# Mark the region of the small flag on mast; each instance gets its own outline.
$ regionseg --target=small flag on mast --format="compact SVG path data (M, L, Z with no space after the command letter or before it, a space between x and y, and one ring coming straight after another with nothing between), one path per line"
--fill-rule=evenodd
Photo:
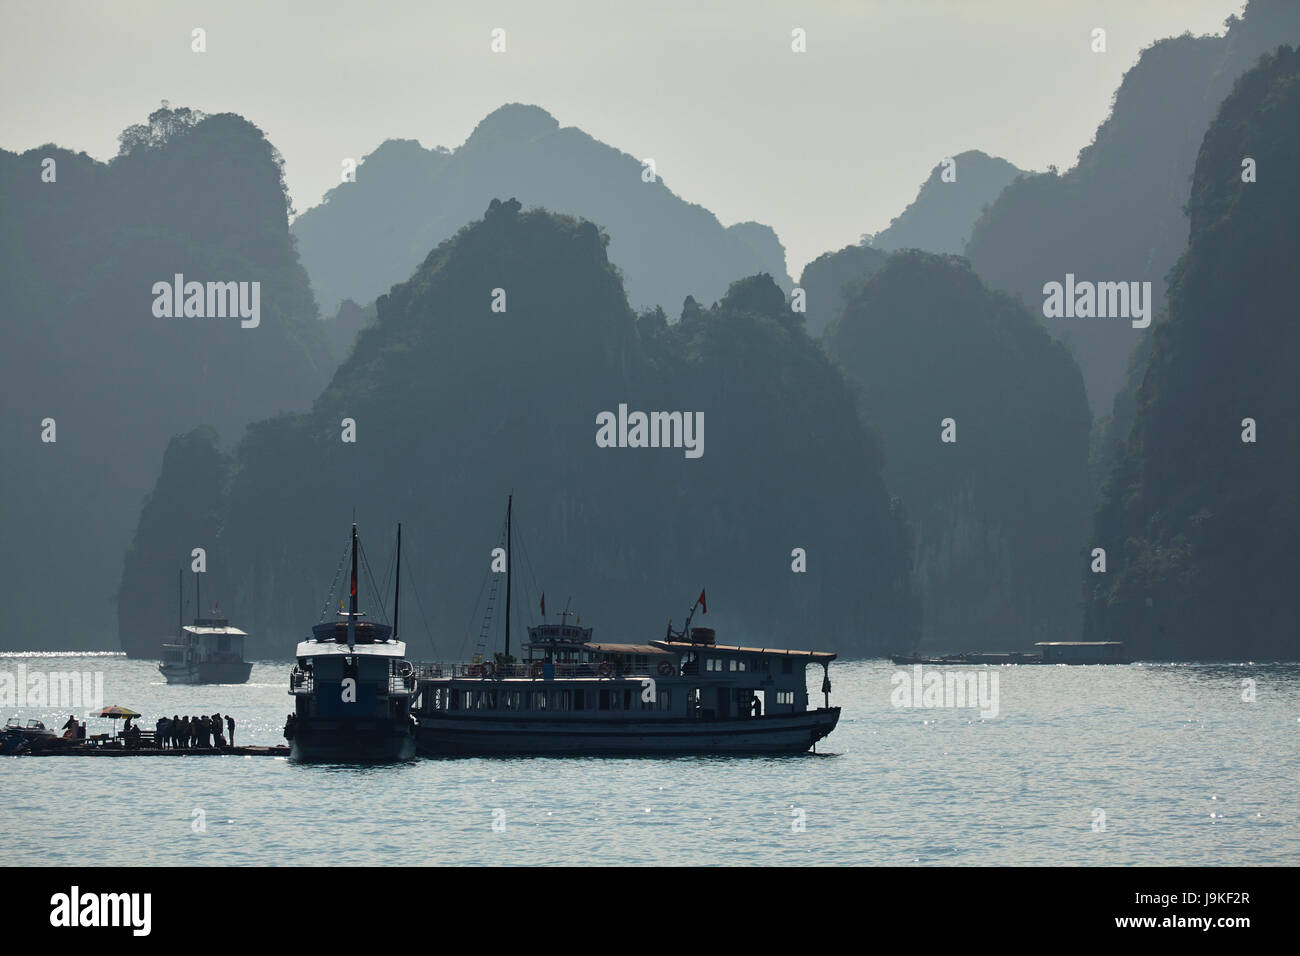
M546 613L545 608L545 596L543 591L541 598L540 607L542 616L545 617Z
M705 600L705 591L703 588L697 602L701 607L702 611L707 614L707 608Z

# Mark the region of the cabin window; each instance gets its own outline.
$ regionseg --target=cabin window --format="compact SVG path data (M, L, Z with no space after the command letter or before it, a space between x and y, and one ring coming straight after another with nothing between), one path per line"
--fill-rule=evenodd
M778 705L783 704L794 705L794 692L789 690L785 691L778 690L776 693L776 701Z
M632 690L630 689L624 689L623 694L623 710L632 710L631 698Z
M555 699L555 709L562 711L568 711L572 709L572 692L567 690L556 692Z
M581 710L585 709L585 690L575 690L573 693L573 710Z
M531 710L544 711L547 709L547 695L545 691L532 691L529 696L529 706Z
M671 711L671 689L665 689L657 692L659 709L665 711Z
M610 693L606 688L599 691L598 709L603 710L610 710Z
M517 711L521 709L521 693L517 691L509 691L503 693L503 702L506 710Z

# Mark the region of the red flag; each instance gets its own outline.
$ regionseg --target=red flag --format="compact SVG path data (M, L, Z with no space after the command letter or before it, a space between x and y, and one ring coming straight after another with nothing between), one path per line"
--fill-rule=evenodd
M702 589L701 593L698 599L698 602L701 607L702 611L707 614L707 606L705 602L705 590Z
M545 608L545 596L543 591L541 597L541 601L540 603L541 613L544 618L546 613Z
M350 592L350 596L355 597L357 594L357 579L355 569L354 569L351 575Z

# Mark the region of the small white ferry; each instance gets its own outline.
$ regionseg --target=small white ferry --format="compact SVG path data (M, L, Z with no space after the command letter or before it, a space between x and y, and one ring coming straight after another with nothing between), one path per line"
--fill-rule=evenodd
M191 626L182 626L178 620L178 638L162 643L162 657L158 670L169 684L238 684L247 682L251 673L252 663L244 659L246 632L233 626L215 607L207 617L196 617ZM196 574L196 606L199 601L198 578Z

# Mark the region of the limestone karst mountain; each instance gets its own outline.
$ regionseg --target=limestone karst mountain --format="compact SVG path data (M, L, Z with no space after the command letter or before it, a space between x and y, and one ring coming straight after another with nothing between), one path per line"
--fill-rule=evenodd
M1088 592L1087 633L1091 639L1124 640L1142 656L1242 660L1295 659L1300 631L1300 601L1295 583L1300 567L1300 500L1295 481L1300 440L1300 388L1294 371L1300 340L1295 319L1294 265L1300 258L1300 185L1293 173L1300 161L1300 53L1288 46L1243 76L1223 104L1199 150L1189 202L1190 246L1172 273L1168 316L1156 325L1147 360L1132 370L1130 428L1117 445L1091 545L1105 551L1105 572L1083 574ZM1242 156L1254 161L1254 174L1248 178Z
M913 533L915 584L923 605L922 646L932 650L1023 650L1040 640L1076 639L1081 623L1077 580L1092 502L1087 466L1089 418L1079 370L1064 347L1054 342L1027 311L1007 295L986 289L964 259L912 250L896 253L852 292L842 314L827 330L824 342L856 387L865 425L880 437L886 486L900 501Z
M1167 304L1166 275L1187 246L1188 228L1185 214L1194 163L1205 132L1233 81L1279 43L1300 43L1300 5L1288 0L1250 0L1241 18L1230 17L1225 35L1194 37L1188 34L1153 43L1126 74L1115 96L1112 112L1069 171L1024 176L1008 186L976 223L965 253L988 285L1020 295L1055 337L1070 344L1081 367L1094 416L1106 416L1124 381L1130 358L1150 329L1136 329L1123 319L1043 318L1044 284L1064 281L1067 274L1088 282L1151 281L1154 317Z
M282 654L320 613L354 507L379 579L392 527L400 519L436 644L409 630L422 655L472 654L479 627L472 615L490 564L507 494L515 494L515 526L528 556L515 622L536 614L538 591L572 596L584 622L615 639L654 639L707 586L710 624L737 640L879 653L916 629L905 530L883 487L875 443L859 423L850 390L787 306L783 292L769 275L740 280L709 309L688 298L680 321L670 324L661 310L634 316L606 250L608 238L590 222L494 200L486 213L429 253L410 278L377 300L377 316L309 412L255 423L234 455L223 456L202 431L175 442L144 514L123 575L122 634L150 635L173 616L165 596L149 600L175 551L196 538L208 541L209 578L253 636L252 654ZM598 418L658 410L702 417L697 457L671 428L662 447L638 447L635 426L625 447L600 447ZM222 489L205 486L202 500L179 505L194 470L227 475ZM344 418L356 422L356 443L341 441ZM492 311L493 288L505 290L504 311ZM793 571L801 548L808 571Z
M0 151L0 289L6 336L0 352L0 500L6 501L0 575L23 600L25 612L0 618L0 648L49 647L116 648L115 593L127 544L170 437L207 421L231 438L250 420L281 410L306 407L332 371L306 274L299 264L288 229L288 204L279 156L257 127L233 114L208 116L166 106L122 134L122 152L106 164L52 144L19 154ZM253 283L258 283L257 325L238 316L201 317L212 297L200 295L185 316L159 316L157 283L172 284L179 273L185 283L244 283L251 312ZM188 559L188 548L167 557L173 569ZM215 304L227 306L224 288Z
M360 162L354 182L339 184L292 225L322 310L330 316L344 298L365 304L409 276L429 250L479 214L493 196L514 195L526 206L540 206L589 219L610 235L609 256L622 272L629 300L635 308L660 306L675 311L688 294L708 303L719 299L737 276L768 271L785 290L790 288L783 247L769 226L742 222L725 229L707 209L679 198L669 187L670 171L647 182L642 161L599 141L575 127L565 127L541 108L516 103L502 106L483 119L465 143L454 150L423 148L412 140L388 140Z

